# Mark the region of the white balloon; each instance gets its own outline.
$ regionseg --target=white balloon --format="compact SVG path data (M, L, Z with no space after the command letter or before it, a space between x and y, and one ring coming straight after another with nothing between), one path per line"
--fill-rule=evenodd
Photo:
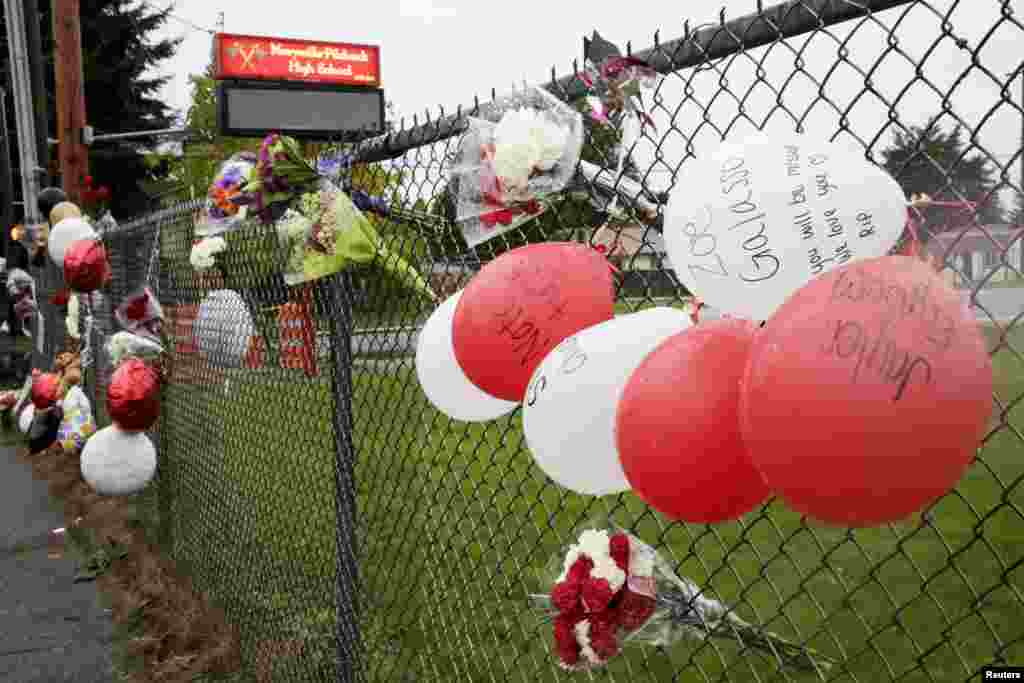
M727 141L710 157L691 166L684 182L676 186L666 207L664 237L669 259L678 277L693 294L725 313L765 321L790 295L812 279L848 261L881 256L891 251L905 228L906 202L901 187L891 176L845 146L794 135L748 136L742 145Z
M24 434L28 434L34 418L34 404L29 403L21 413L18 422L19 430Z
M92 226L85 219L74 217L62 219L51 229L47 245L47 251L51 259L59 268L63 268L65 254L72 243L79 240L99 237Z
M200 304L194 326L194 334L199 350L204 353L212 364L234 368L241 367L248 351L252 337L257 333L247 305L240 295L233 290L221 289L210 293Z
M425 395L438 410L454 419L469 422L481 422L495 419L514 410L518 403L495 398L475 386L465 375L456 359L453 343L453 320L458 302L462 294L460 290L443 302L430 316L418 335L415 365L418 378Z
M93 434L85 443L81 456L81 473L86 482L99 494L112 496L131 495L144 489L155 476L157 462L156 451L152 442L144 432L126 432L112 425Z
M602 495L631 490L621 466L615 440L615 422L618 402L631 375L647 355L666 339L692 326L690 318L686 311L661 306L615 318L586 329L565 340L548 354L535 371L528 386L523 411L523 424L525 439L537 465L552 479L563 487L583 494Z

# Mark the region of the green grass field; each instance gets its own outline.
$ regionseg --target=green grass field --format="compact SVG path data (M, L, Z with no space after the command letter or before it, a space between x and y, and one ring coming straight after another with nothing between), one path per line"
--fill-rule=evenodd
M839 662L831 681L962 681L1000 653L1011 663L1024 662L1024 447L1009 427L1000 428L984 443L980 458L954 491L932 509L932 521L850 532L807 524L776 501L736 522L708 527L666 524L632 495L594 499L561 491L535 468L524 444L518 414L483 426L450 422L426 403L409 359L389 374L356 373L353 403L357 456L362 622L371 681L550 681L571 679L554 666L547 650L551 632L527 606L526 594L544 589L538 573L582 519L611 514L679 564L679 572L710 588L712 596L736 606L740 616L787 637L800 639ZM172 439L193 449L169 457L172 485L204 496L175 511L178 554L195 558L201 581L225 599L252 598L231 608L236 619L248 627L249 652L258 651L260 641L281 639L296 631L285 616L301 613L307 625L334 610L334 447L327 378L309 382L300 374L239 373L230 391L185 389L169 403L180 410L166 425ZM726 641L680 644L665 650L634 648L610 667L611 681L818 680L818 675L778 671L773 663ZM1002 406L993 423L1024 428L1020 406L1011 402L1024 393L1024 361L1004 347L995 356L997 390ZM280 681L291 667L312 667L306 660L281 658ZM331 643L323 639L318 650L327 670ZM1008 341L1024 351L1024 333ZM1000 335L989 331L992 348L1000 346Z

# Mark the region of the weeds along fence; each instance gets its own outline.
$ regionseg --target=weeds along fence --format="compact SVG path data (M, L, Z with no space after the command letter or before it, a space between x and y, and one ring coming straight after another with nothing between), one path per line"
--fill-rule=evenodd
M966 287L989 339L997 376L992 423L972 467L956 490L908 523L857 531L816 526L773 501L734 523L706 527L669 523L629 494L597 500L562 491L531 464L517 414L480 426L452 422L432 409L418 387L411 352L418 326L431 311L366 270L355 270L300 289L284 286L271 232L256 225L232 236L221 271L197 277L188 262L195 204L169 209L103 235L115 267L114 284L91 302L94 364L88 387L100 407L109 370L99 347L114 330L110 306L143 282L155 288L164 307L172 367L158 431L159 475L151 496L160 513L161 543L242 630L246 681L553 681L571 678L552 664L550 628L528 609L526 595L540 588L538 573L580 519L609 514L657 547L678 569L749 621L811 646L840 661L832 671L801 674L783 670L739 643L709 641L629 651L602 676L611 681L974 681L982 665L1024 662L1024 441L1022 344L1021 233L992 218L991 203L1020 193L1018 136L1024 114L1011 86L1021 74L1018 46L1024 28L1009 1L806 1L761 8L749 16L686 28L684 36L637 53L666 76L652 99L656 130L648 128L633 154L647 201L657 206L674 187L685 187L688 161L731 134L800 130L856 147L879 164L894 135L928 123L961 130L962 155L922 145L891 169L910 194L919 179L935 197L980 202L972 216L924 212L924 244L956 285ZM392 183L398 205L432 212L436 220L381 223L386 240L430 272L436 288L451 290L500 251L529 241L586 238L600 223L614 164L592 156L604 174L579 182L568 208L469 251L453 227L445 182L469 109L408 126L353 150L375 177ZM660 223L636 228L644 246L625 262L620 311L684 299L686 294L661 256ZM211 291L226 288L239 293L231 313L242 323L250 317L260 343L244 348L203 349L192 328L198 303ZM62 340L61 316L41 293L44 327L36 364L48 364ZM548 84L563 99L580 95L580 82L570 77ZM44 291L59 287L59 274L43 273ZM991 171L981 180L974 157Z

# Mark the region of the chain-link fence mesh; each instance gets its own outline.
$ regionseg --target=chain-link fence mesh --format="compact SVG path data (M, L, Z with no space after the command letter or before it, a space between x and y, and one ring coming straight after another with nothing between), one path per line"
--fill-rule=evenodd
M109 364L99 347L116 330L111 307L137 287L148 283L163 304L170 363L159 432L159 480L154 489L166 549L242 630L246 675L258 681L568 681L553 663L550 630L527 605L527 594L540 588L538 572L565 541L573 525L596 514L612 515L668 557L679 570L749 621L813 647L840 662L832 671L799 675L737 644L709 641L629 651L600 676L617 681L969 681L987 664L1024 663L1024 422L1018 407L1024 394L1024 259L1019 215L1021 102L1011 85L1022 77L1017 46L1024 30L1009 1L808 0L771 7L737 20L686 29L684 37L638 53L666 76L653 97L653 120L632 154L639 191L618 192L609 151L588 140L585 158L601 172L581 175L565 203L524 227L468 250L455 228L447 180L467 111L409 126L356 147L352 181L395 194L392 216L376 223L391 248L419 265L440 295L452 293L493 256L522 243L554 239L589 240L617 192L633 219L616 230L639 245L620 263L619 311L684 304L688 296L664 258L660 215L667 192L686 185L687 163L730 135L797 130L856 147L891 171L909 195L923 191L942 203L909 211L907 240L939 265L951 284L967 290L990 342L996 376L993 421L973 466L953 492L907 523L857 531L816 526L775 501L733 523L707 526L668 523L631 494L595 499L563 491L532 465L517 413L481 426L450 421L428 405L412 367L416 333L430 310L369 267L308 285L286 287L273 231L256 225L231 235L221 266L200 276L189 263L196 204L184 205L104 234L114 269L113 285L89 301L95 368L90 387L101 415ZM62 313L45 301L61 282L48 270L39 287L45 329L36 364L48 365L63 339ZM568 100L583 93L578 78L551 82L548 90ZM962 131L949 149L912 125ZM904 154L889 152L902 138Z

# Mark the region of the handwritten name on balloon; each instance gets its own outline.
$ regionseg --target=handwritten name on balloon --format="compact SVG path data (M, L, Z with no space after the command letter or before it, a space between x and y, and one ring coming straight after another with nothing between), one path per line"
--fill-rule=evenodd
M834 281L830 301L835 302L846 301L854 303L872 303L886 308L895 321L914 321L924 327L925 338L936 351L947 351L956 339L957 321L932 298L929 284L919 284L909 289L859 269L851 269L840 273Z
M506 279L515 286L521 297L497 312L496 317L499 322L498 334L513 343L513 350L522 366L541 360L549 350L553 335L547 330L547 324L563 316L569 304L562 295L559 282L543 269L535 268L531 271L513 271ZM546 310L546 316L534 315L537 310Z
M720 182L722 195L730 199L729 209L735 222L728 229L730 233L740 228L745 228L745 238L742 243L743 251L748 252L753 271L741 272L740 277L745 282L759 282L773 277L778 271L781 265L779 258L771 251L767 236L767 215L754 200L755 191L751 184L751 172L743 158L732 156L725 159L721 166ZM741 199L735 200L738 195Z
M863 377L863 373L872 373L877 379L896 385L896 390L892 398L894 402L899 401L904 395L913 378L918 378L923 386L932 382L932 365L926 358L896 344L887 334L891 321L884 321L881 325L878 335L873 337L868 333L864 324L853 320L838 320L833 322L834 331L830 342L823 350L826 356L834 356L842 360L854 359L849 382L854 385Z
M552 353L557 354L560 358L557 370L558 374L563 376L573 374L583 367L588 357L575 337L569 337L557 346ZM530 385L527 392L527 405L531 407L535 405L540 395L548 387L548 380L546 374L540 374Z

